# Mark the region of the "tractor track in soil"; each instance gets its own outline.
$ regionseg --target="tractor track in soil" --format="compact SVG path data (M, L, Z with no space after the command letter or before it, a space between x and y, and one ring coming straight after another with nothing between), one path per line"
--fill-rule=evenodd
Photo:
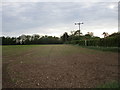
M104 52L99 51L86 49L73 46L65 45L60 45L62 46L56 45L49 45L41 48L41 46L30 50L20 54L11 56L5 56L5 53L3 53L3 80L3 88L93 88L97 86L98 85L118 79L118 53Z

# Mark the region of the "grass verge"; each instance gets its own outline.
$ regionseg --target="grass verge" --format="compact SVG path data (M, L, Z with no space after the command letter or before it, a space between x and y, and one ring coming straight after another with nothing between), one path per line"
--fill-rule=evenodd
M106 83L102 85L95 87L98 88L120 88L120 83L119 83L116 81L111 81L113 82Z
M120 52L120 47L102 47L90 46L80 46L83 48L93 49L96 50L105 51L116 52Z

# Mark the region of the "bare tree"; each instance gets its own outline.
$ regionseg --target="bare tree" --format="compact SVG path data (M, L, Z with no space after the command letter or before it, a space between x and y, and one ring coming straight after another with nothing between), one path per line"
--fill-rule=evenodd
M93 37L93 32L86 32L92 37Z
M102 32L104 33L101 35L104 35L104 38L109 36L110 35L106 32Z

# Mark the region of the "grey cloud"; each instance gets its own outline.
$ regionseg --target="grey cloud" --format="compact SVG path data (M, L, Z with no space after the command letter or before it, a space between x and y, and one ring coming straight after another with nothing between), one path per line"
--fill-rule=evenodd
M27 31L32 29L30 28L38 28L42 29L40 31L42 33L46 33L46 31L45 30L50 28L57 28L58 26L63 27L67 26L72 28L72 29L74 28L70 26L71 24L77 21L81 21L85 22L85 26L89 28L90 27L99 26L100 24L102 29L105 26L116 25L117 17L117 8L116 8L113 10L107 7L110 4L118 4L116 3L83 3L63 2L59 3L55 2L40 2L38 3L5 3L3 6L3 33L14 32L30 32L32 33L32 31ZM36 32L38 32L37 29ZM52 30L51 33L53 32Z
M73 0L75 1L71 0L5 0L2 2L118 2L120 0Z

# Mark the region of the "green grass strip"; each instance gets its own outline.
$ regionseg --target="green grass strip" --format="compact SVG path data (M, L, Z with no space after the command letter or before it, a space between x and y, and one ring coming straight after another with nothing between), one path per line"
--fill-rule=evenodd
M116 81L111 81L113 82L106 83L102 85L95 87L98 88L120 88L120 83L119 83Z
M96 50L105 51L116 52L120 52L120 48L118 47L102 47L90 46L82 46L80 47L87 48Z

